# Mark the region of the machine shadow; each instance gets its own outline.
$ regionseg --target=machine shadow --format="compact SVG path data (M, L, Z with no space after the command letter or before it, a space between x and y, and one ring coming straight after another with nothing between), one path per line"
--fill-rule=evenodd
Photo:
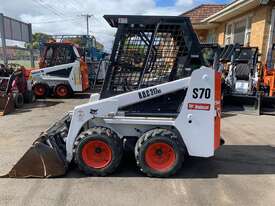
M35 102L31 104L27 104L23 107L26 108L42 108L55 106L59 104L64 103L64 101L53 101L46 99L40 99Z
M33 110L31 109L37 108L41 108L52 107L65 102L61 101L53 101L46 99L39 99L35 101L35 102L27 104L24 104L22 108L18 108L14 111L8 115L15 115L17 114L30 112Z
M216 152L215 157L209 158L189 158L184 165L179 173L171 178L174 179L199 178L218 178L219 175L260 175L275 174L275 147L264 145L224 145ZM111 177L145 177L145 175L139 171L137 167L132 153L126 153L119 168ZM66 178L83 178L87 177L75 168L67 174Z
M222 119L231 117L235 116L239 115L235 113L236 114L232 113L228 113L222 112L222 116L221 114Z
M217 151L214 157L205 159L201 158L191 158L184 166L179 174L174 178L216 178L220 175L258 175L275 174L275 164L274 160L275 156L275 148L271 146L267 145L224 145Z
M66 98L64 99L89 99L89 98L91 94L90 92L86 92L84 93L74 93L73 95ZM58 98L53 96L47 97L50 99L57 99L58 101Z
M90 92L86 92L84 93L75 93L70 97L66 98L69 99L89 99L89 98L91 94Z

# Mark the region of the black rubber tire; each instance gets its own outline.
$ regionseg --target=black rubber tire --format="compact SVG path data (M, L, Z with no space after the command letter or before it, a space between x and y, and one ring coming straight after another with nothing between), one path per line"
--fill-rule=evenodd
M122 141L118 136L116 133L109 129L104 127L95 127L81 133L78 137L74 145L74 160L79 169L85 173L87 175L101 176L105 176L112 173L116 170L120 163L123 155L123 146ZM105 167L100 169L90 167L84 162L81 154L82 152L83 146L87 143L93 140L100 140L108 144L108 145L111 149L112 153L112 159L110 163Z
M181 142L178 136L173 131L166 129L154 129L147 132L146 132L140 137L136 144L135 149L135 156L137 165L143 173L150 177L168 177L173 175L178 172L181 168L186 156L187 152L185 145ZM159 142L163 142L170 145L173 149L176 155L176 157L175 162L171 168L165 171L159 171L152 168L148 166L145 160L145 153L149 145L153 143L161 143Z
M33 85L33 89L32 89L36 98L46 98L49 94L49 86L46 84L41 83L37 83ZM37 87L39 87L39 86L44 88L45 90L46 91L42 94L39 94L35 92Z
M35 98L36 99L34 94L33 91L26 91L25 95L24 96L24 101L27 103L31 103L35 102Z
M67 98L71 96L72 94L72 89L70 88L71 87L65 84L58 84L60 85L56 85L53 90L54 96L54 97L61 98ZM67 95L63 96L60 96L58 92L56 91L60 88L58 87L66 87L67 91Z
M13 93L14 102L15 108L21 108L24 104L24 98L22 94L23 93Z

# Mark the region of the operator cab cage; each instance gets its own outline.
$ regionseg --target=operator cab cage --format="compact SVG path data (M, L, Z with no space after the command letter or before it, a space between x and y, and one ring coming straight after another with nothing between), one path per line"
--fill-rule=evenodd
M204 60L205 66L212 67L214 63L216 55L219 60L222 50L218 43L203 43L199 46L201 46L201 50L202 56Z
M65 43L56 42L52 43L46 43L44 44L45 48L43 54L43 58L42 62L43 66L41 67L50 67L65 64L73 63L77 58L77 56L73 48L73 44L71 43Z
M200 45L197 37L193 29L190 21L188 17L168 16L142 16L120 15L105 15L104 17L111 26L117 28L117 30L109 65L101 93L101 98L104 98L127 92L160 84L182 78L190 76L193 70L198 68L204 65L200 49Z
M258 47L239 47L241 48L236 48L235 51L236 55L235 56L234 63L247 63L251 62L254 65L258 63L258 58L259 54L258 51Z
M257 71L258 55L259 57L258 48L256 47L239 47L241 48L236 48L234 52L235 52L234 58L232 63L235 68L235 75L238 81L239 80L244 80L248 81L250 76L254 77Z
M236 50L237 50L242 46L239 44L228 44L230 45L226 45L223 49L220 55L220 62L222 63L226 63L231 62L232 58L234 58L236 54Z

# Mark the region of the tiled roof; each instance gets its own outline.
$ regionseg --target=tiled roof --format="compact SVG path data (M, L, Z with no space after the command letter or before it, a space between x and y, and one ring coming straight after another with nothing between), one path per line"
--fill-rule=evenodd
M180 15L183 16L190 17L192 23L198 23L204 19L223 9L226 5L216 4L203 4L199 6Z

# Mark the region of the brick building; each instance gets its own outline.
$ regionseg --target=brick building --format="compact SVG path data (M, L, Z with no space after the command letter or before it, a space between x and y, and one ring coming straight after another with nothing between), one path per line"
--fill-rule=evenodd
M261 60L264 64L268 60L272 61L273 65L275 63L275 59L271 60L271 49L275 41L274 25L275 23L275 0L237 0L227 5L218 5L208 4L202 5L184 13L181 15L190 17L194 28L201 42L214 43L218 43L221 45L236 43L243 45L256 46L260 49L261 54Z

